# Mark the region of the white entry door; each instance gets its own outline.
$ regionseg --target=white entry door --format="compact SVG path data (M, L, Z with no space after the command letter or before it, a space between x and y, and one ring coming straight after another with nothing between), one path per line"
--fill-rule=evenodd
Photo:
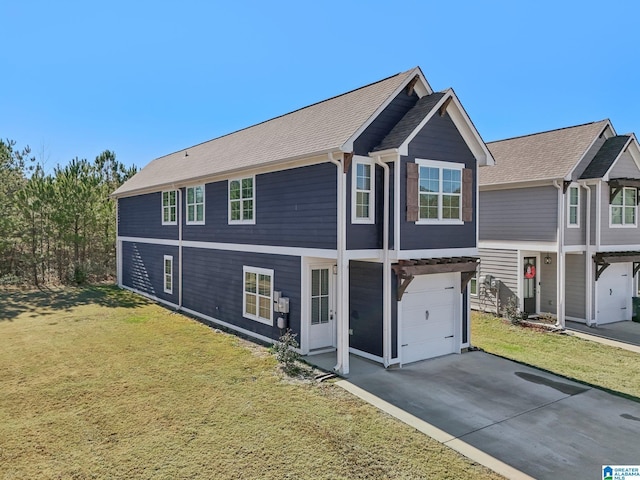
M460 300L460 274L453 273L417 276L408 287L402 298L401 360L403 364L456 352L458 347L455 332Z
M597 282L598 300L598 310L597 323L600 325L619 321L630 320L632 316L630 305L632 294L631 266L627 263L614 263L605 269Z
M332 270L332 266L324 266L310 268L310 315L309 346L311 350L335 346L335 319L334 290Z

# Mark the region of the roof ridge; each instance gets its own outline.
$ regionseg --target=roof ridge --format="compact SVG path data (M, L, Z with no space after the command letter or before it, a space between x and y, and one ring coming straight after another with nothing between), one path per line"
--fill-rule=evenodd
M302 107L248 126L193 145L183 148L177 150L168 154L163 155L154 159L155 160L161 159L192 148L221 139L275 120L318 105L355 92L383 82L402 75L405 75L419 68L420 67L414 67L406 71L397 73L376 81L348 91Z
M490 142L486 142L487 145L513 140L545 134L560 131L565 130L593 125L609 121L608 119L604 119L597 121L589 122L582 124L564 127L538 132L522 135L511 137L499 140L495 140Z

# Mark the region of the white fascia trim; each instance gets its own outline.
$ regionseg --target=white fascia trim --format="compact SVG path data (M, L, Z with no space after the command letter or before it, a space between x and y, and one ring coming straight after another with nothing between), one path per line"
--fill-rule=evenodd
M351 224L374 224L376 216L375 214L376 206L375 198L376 188L376 166L374 161L372 158L354 155L351 167ZM357 186L357 165L359 164L369 165L370 180L369 199L369 216L366 218L359 218L356 216Z
M630 133L631 139L625 148L626 148L636 164L637 168L640 169L640 145L634 133Z
M346 142L342 146L340 150L344 152L352 152L354 148L353 143L364 131L379 115L403 89L405 89L409 82L417 75L422 83L418 88L414 87L419 95L425 91L427 95L433 93L433 91L418 66L407 74L406 79L400 86L396 88L392 94L382 103L365 123L360 126L352 136L348 138Z
M182 247L209 249L227 251L260 253L281 255L288 256L297 256L301 257L306 256L322 258L335 259L337 254L336 250L324 249L317 249L298 247L270 246L247 244L238 244L194 241L182 241ZM175 246L179 246L179 240L173 240L138 237L124 237L118 237L118 240L125 242Z
M136 289L125 285L119 285L120 288L124 289L145 297L157 302L166 305L176 310L180 309L178 305L168 301L160 298L156 296Z
M383 257L383 250L379 249L373 250L349 250L345 251L345 255L347 259L352 260L368 260L377 262L381 262Z
M400 250L397 256L394 255L395 252L390 252L391 260L401 260L421 258L432 258L464 256L478 256L478 248L474 247L468 248L435 249L407 250Z
M519 241L486 241L481 240L479 243L479 249L492 249L515 250L540 251L545 252L557 252L558 248L558 244L555 242L541 242Z
M401 155L407 156L409 144L419 132L438 111L443 104L451 99L447 109L450 117L471 151L479 166L494 165L495 161L475 127L466 113L453 89L449 88L429 113L410 134L400 146L398 149Z
M273 344L276 340L256 333L237 326L233 324L223 321L188 308L183 307L181 310L182 311L211 323L216 324L243 334L249 337L255 338L269 344Z
M383 362L383 358L381 357L376 356L363 351L350 347L348 352L359 356L382 364Z
M564 180L568 181L572 180L575 170L582 161L587 153L593 146L600 137L605 133L608 128L610 129L615 133L611 124L609 120L607 120L605 125L598 135L594 137L586 149L565 177Z
M585 245L565 245L563 249L565 253L581 253L586 251L587 249Z

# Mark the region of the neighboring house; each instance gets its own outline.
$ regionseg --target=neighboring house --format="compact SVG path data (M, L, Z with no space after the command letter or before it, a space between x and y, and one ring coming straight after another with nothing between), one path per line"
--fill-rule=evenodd
M114 193L118 206L118 285L215 324L219 324L268 343L278 339L286 325L297 335L303 355L336 350L338 372L349 373L349 351L390 366L455 352L469 346L469 305L466 286L477 265L477 167L494 161L452 90L434 93L418 67L414 69L273 119L157 159L156 158Z
M480 169L480 246L481 264L478 277L472 282L472 306L480 310L503 311L510 298L515 298L519 309L530 314L553 313L563 327L565 318L593 325L632 319L632 298L638 291L637 276L640 265L640 231L638 221L638 189L640 185L640 150L635 135L617 135L609 120L494 142L487 144L496 161L496 167Z

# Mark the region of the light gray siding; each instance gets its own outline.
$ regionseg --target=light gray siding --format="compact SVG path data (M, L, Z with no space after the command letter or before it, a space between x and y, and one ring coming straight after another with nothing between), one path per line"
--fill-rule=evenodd
M540 290L540 313L550 313L557 314L557 254L549 252L541 252L538 278ZM551 264L544 264L544 258L548 256L551 258Z
M585 254L566 254L566 261L565 299L566 305L565 313L568 317L572 317L580 319L585 319L586 314L585 293L586 271L585 273Z
M600 200L601 210L601 245L640 245L640 231L637 225L640 223L636 217L636 227L610 227L610 206L609 201L610 193L610 189L607 183L603 183L602 188L602 195ZM637 210L636 215L639 214Z
M609 178L640 178L640 170L631 156L628 152L624 152L622 155L614 165L610 173Z
M479 235L481 240L509 240L532 241L556 241L557 209L557 189L552 186L537 187L518 189L484 191L480 192L480 203L479 208L480 224Z
M479 248L479 254L481 261L478 271L478 291L476 296L470 296L471 308L478 310L499 313L503 312L504 308L512 297L517 297L518 273L518 250L489 249ZM497 281L494 289L486 282L481 282L481 278L487 278L489 275L494 277Z

